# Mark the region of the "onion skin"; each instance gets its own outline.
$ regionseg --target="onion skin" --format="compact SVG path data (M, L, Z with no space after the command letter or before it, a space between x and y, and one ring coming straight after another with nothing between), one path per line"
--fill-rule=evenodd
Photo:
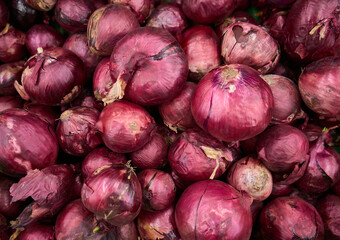
M34 169L40 169L56 163L59 148L56 136L51 127L37 116L22 109L10 109L0 113L0 136L9 136L6 138L2 138L0 142L0 156L1 172L10 175L24 174L28 171Z
M57 0L25 0L25 2L33 8L39 11L50 11L54 7L57 2Z
M70 107L81 106L96 108L97 110L102 111L104 107L103 103L97 100L96 99L93 94L93 92L89 89L83 89L82 93L73 101L70 103ZM89 70L88 68L87 70ZM87 76L89 76L88 74Z
M226 28L222 42L221 53L224 59L227 64L238 63L247 65L255 69L264 74L269 72L274 69L278 62L280 57L280 49L277 43L265 30L253 24L245 22L236 22Z
M0 28L5 27L9 19L9 11L7 6L4 0L0 0Z
M102 101L108 93L110 89L110 84L112 84L112 82L110 70L109 65L110 67L110 59L111 58L107 57L101 60L96 67L93 76L93 83L92 81L94 93L95 98L99 101Z
M22 98L26 100L30 99L39 103L51 106L55 106L69 103L76 97L78 96L85 82L85 68L83 62L72 52L66 49L60 48L59 47L43 51L43 52L33 56L26 62L21 81L22 86L16 82L15 86Z
M176 187L171 175L165 172L159 170L151 169L146 169L139 173L137 176L142 188L142 192L143 196L142 201L142 209L148 211L158 211L163 210L167 208L173 204L175 198L176 192Z
M117 164L125 164L127 163L127 159L125 155L120 153L116 153L111 151L105 147L99 147L90 152L84 159L82 163L82 176L86 179L90 177L93 172L97 169L106 165Z
M15 108L21 108L23 104L23 102L21 98L16 96L3 96L1 97L0 98L0 112L4 111L8 109Z
M340 73L340 56L336 57L328 57L314 62L310 64L304 69L299 78L299 89L303 100L308 107L313 111L322 116L327 117L334 117L336 118L340 116L340 104L339 102L340 94L338 90L339 89L340 81L338 77Z
M259 73L253 69L245 65L237 64L232 64L219 67L213 70L203 77L199 83L195 92L191 105L192 114L198 126L206 131L216 138L223 141L236 141L245 140L253 137L265 130L271 120L273 113L273 96L269 86L261 77Z
M142 199L142 191L141 186L136 175L131 168L123 165L112 165L110 166L105 166L99 169L94 173L90 177L84 184L82 188L81 197L83 203L85 207L96 215L99 219L103 219L114 226L121 226L126 224L135 219L138 215L141 209Z
M138 21L132 11L126 6L119 4L110 4L105 6L94 11L90 18L88 22L87 32L88 44L92 52L98 55L103 56L109 56L117 42L122 38L129 32L139 27ZM111 22L115 22L115 27L111 26Z
M25 42L26 34L19 30L7 24L0 33L0 61L7 63L21 60L24 57L25 53Z
M24 61L20 61L16 62L10 63L0 65L0 95L16 95L17 92L14 86L14 84L15 80L19 80L21 77L22 72L24 68Z
M16 239L21 240L33 240L31 239L40 240L54 240L54 228L53 226L45 225L38 223L31 225L30 227L25 229L24 231L20 233L19 237Z
M136 17L141 24L145 22L146 18L148 18L150 14L151 8L151 0L109 0L109 3L116 4L123 4L128 5L136 16Z
M324 239L324 228L322 220L319 214L313 206L300 198L288 197L279 197L267 204L260 214L260 226L263 239L272 239L273 237L278 240L295 239L311 239L320 240Z
M175 219L177 227L182 240L197 239L218 239L222 238L227 239L236 239L245 240L250 238L252 225L252 216L250 208L251 200L248 196L244 196L230 185L216 180L205 180L193 184L187 188L181 196L177 203L175 211Z
M285 33L283 29L288 15L288 11L287 10L284 10L280 11L273 11L269 16L262 24L271 36L275 39L282 45L284 44L285 38Z
M234 10L236 6L236 0L197 0L186 0L182 2L182 9L186 16L193 21L200 24L208 24L215 23L222 20L225 17L230 15Z
M294 190L292 185L288 185L276 183L273 184L272 192L270 196L270 198L274 199L274 198L283 196L287 196L294 192L292 191Z
M52 127L54 129L56 128L57 124L56 120L58 116L54 109L48 106L40 104L26 102L23 108L27 111L35 114L40 117L40 118L46 122L48 122Z
M12 198L9 191L12 184L16 183L15 182L9 179L4 177L0 177L0 199L1 203L0 208L0 214L4 215L5 216L9 219L14 219L18 216L19 212L20 211L23 204L19 202L11 202Z
M198 81L212 69L221 65L220 50L220 41L215 32L211 27L207 26L200 25L196 25L187 29L183 34L182 40L180 42L183 49L188 58L189 74L189 78L194 81Z
M10 14L10 22L17 28L26 31L30 28L35 24L40 23L42 20L42 13L32 8L27 4L26 4L25 0L10 0L8 6L9 6Z
M141 105L154 105L161 104L169 100L178 94L187 79L188 69L187 57L180 45L170 33L162 29L147 27L143 27L135 30L124 36L116 45L110 57L110 64L111 76L114 83L104 102L109 103L114 101L123 97L131 101Z

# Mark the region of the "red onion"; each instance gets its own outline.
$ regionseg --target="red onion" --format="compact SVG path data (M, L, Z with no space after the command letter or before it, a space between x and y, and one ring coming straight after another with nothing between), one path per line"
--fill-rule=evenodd
M9 11L7 6L4 0L0 0L0 28L5 27L9 19Z
M4 111L8 109L15 108L21 108L23 104L23 102L21 98L16 96L3 96L1 97L0 98L0 112Z
M279 46L275 40L262 28L253 24L245 22L237 22L227 27L225 31L223 38L222 45L222 55L227 64L235 63L244 64L252 67L264 74L269 72L274 69L278 62L280 57L280 51Z
M20 233L19 237L16 239L21 240L54 240L54 227L49 225L45 225L38 223L34 224L29 226L31 227L25 229L24 231Z
M110 84L112 84L112 80L111 78L109 66L110 64L110 58L106 57L108 58L103 58L96 67L96 68L93 75L93 86L94 94L95 98L99 101L102 101L105 96L109 90Z
M279 197L267 204L260 214L260 226L263 239L275 239L279 240L294 239L309 239L320 240L324 239L324 228L322 220L319 214L313 206L300 198L288 197Z
M237 64L232 64L219 67L211 71L202 79L198 85L193 98L191 106L193 117L198 125L217 139L225 141L234 141L245 140L253 137L265 130L271 120L273 113L273 96L269 86L261 77L259 73L253 69L245 65Z
M33 8L39 11L50 11L55 5L57 1L58 0L25 0L25 2Z
M16 62L10 63L0 65L0 95L14 95L18 92L15 89L14 85L14 81L20 79L21 77L22 72L24 68L24 61L20 61Z
M45 50L50 48L57 47L61 46L64 40L63 39L62 35L58 32L51 26L44 24L36 24L27 31L26 36L26 41L25 43L27 48L31 55L37 54L39 46Z
M5 217L0 214L0 240L8 240L9 238L9 236L7 230L8 226L7 225L7 221Z
M54 109L48 106L40 104L26 102L24 105L24 109L29 112L36 114L38 116L43 120L51 125L53 129L55 129L57 124L56 120L58 116Z
M270 196L270 198L274 198L283 196L287 196L291 194L293 192L293 188L292 185L288 185L276 183L273 184L272 192Z
M244 191L252 197L254 201L262 201L269 197L272 191L273 185L273 181L272 176L269 170L255 157L251 156L247 156L239 160L232 165L228 171L227 179L228 183L240 191Z
M138 239L139 234L138 233L135 222L133 221L130 222L122 226L114 227L113 235L119 239L130 240L134 240Z
M104 106L102 102L97 100L96 99L93 94L93 93L94 92L89 89L83 89L83 90L80 94L75 100L70 103L70 107L81 106L90 107L95 108L101 112L104 107Z
M184 190L189 186L193 183L192 182L186 181L180 178L176 173L176 172L171 169L170 174L173 179L176 186L176 189L179 190Z
M179 93L187 78L188 68L186 56L176 39L168 32L162 29L147 27L139 28L125 35L116 45L110 57L110 64L111 76L114 83L105 97L104 103L109 103L121 98L125 95L126 98L141 105L155 105L163 103L169 100Z
M321 126L311 123L309 123L306 125L303 124L298 127L305 133L310 143L311 142L312 142L319 139L323 132L323 128ZM331 141L333 137L329 136L329 140L327 141Z
M198 82L199 80L211 70L221 64L220 51L220 41L213 29L211 27L200 25L195 25L186 30L183 34L182 40L180 42L183 49L188 58L189 74L190 79Z
M240 143L240 146L242 150L245 154L252 154L256 153L256 149L257 141L259 137L259 135L256 135L256 136L246 140L238 142Z
M17 217L22 206L22 203L18 202L12 202L12 198L9 191L12 184L16 183L15 182L9 179L4 177L0 177L0 203L1 201L0 208L0 214L2 214L8 218L9 219L13 219Z
M22 109L10 109L0 113L0 135L3 136L0 142L0 163L2 167L2 172L11 175L24 174L28 171L36 168L40 169L55 163L57 159L58 149L58 143L54 132L51 127L37 116Z
M142 201L142 209L149 211L157 211L162 210L167 208L173 204L176 193L176 189L175 184L170 174L159 170L151 169L146 169L139 173L137 176L142 188L142 192L143 196Z
M283 45L285 40L285 36L284 27L288 15L288 11L287 10L283 10L281 11L275 11L271 12L269 16L262 24L271 36L275 39L281 44Z
M335 240L340 238L340 227L339 229L340 223L340 197L335 195L329 194L319 200L316 207L319 213L323 220L325 229L325 239L330 240Z
M197 23L204 24L208 24L215 23L221 21L225 17L230 15L234 10L236 6L236 0L186 0L182 2L182 9L186 16L193 21Z
M133 165L139 169L160 168L164 167L166 165L167 161L168 146L166 141L165 139L160 133L154 132L151 137L151 140L147 143L140 149L131 153L130 154L130 158Z
M206 133L199 129L189 129L181 134L177 140L170 147L168 155L168 159L172 169L180 178L186 181L195 181L218 178L220 176L226 171L230 164L238 159L238 154L234 149L225 147L223 143L217 140Z
M252 216L250 208L251 200L248 196L243 195L228 184L215 180L205 180L193 184L186 189L178 201L175 211L175 218L177 227L182 240L193 239L249 239L251 234L252 222Z
M340 103L339 101L340 95L339 91L340 81L338 77L340 73L340 56L336 57L328 57L317 61L310 64L304 69L299 78L299 89L303 100L308 107L316 113L325 117L338 117L340 114Z
M53 49L46 50L31 57L26 63L26 67L22 74L22 80L21 78L22 87L19 83L15 82L15 86L22 98L26 100L31 99L39 103L51 106L70 103L74 98L78 96L84 84L85 78L85 69L81 60L72 52L66 49L60 48L51 48Z
M252 202L251 206L250 206L251 208L253 223L257 224L256 223L256 221L260 212L264 205L264 202L260 201L261 202L257 201L253 201L255 202ZM253 227L254 229L254 224Z
M331 190L332 190L332 192L338 196L340 196L340 180L335 183L334 184Z
M177 133L179 131L177 130L184 131L187 129L192 128L196 126L196 122L193 118L191 111L191 102L195 91L198 84L191 82L185 82L184 86L177 96L171 100L160 105L159 106L159 112L163 120L164 124Z
M152 13L148 19L146 25L147 26L151 27L162 28L169 31L179 42L182 36L182 32L188 27L188 23L186 18L180 7L180 6L177 5L172 3L163 3L157 7Z
M128 5L136 16L137 20L138 18L139 23L144 23L147 17L148 18L149 17L151 9L151 1L149 0L109 0L109 3L116 4L123 4Z
M132 11L126 6L119 4L110 4L96 10L91 16L88 23L87 32L88 45L89 45L91 51L96 54L102 56L109 56L117 42L126 35L126 34L134 29L139 27L138 21ZM113 21L116 24L112 25Z
M97 129L100 130L103 141L108 148L115 152L122 153L132 152L141 148L152 139L152 135L151 134L155 126L154 120L145 109L133 103L125 101L119 101L111 104L104 108L100 115L98 122L96 124Z
M97 169L106 165L117 164L126 164L127 162L126 156L124 154L118 153L113 152L108 149L104 147L100 147L95 149L88 154L85 158L82 163L82 174L84 178L85 179L86 179L91 176L92 173Z
M250 2L250 0L236 0L236 8L234 9L247 9L248 6Z
M0 61L7 63L8 62L12 62L21 60L24 57L25 53L25 42L26 34L21 31L7 24L0 33Z
M175 221L175 209L172 205L167 208L163 210L154 212L142 211L138 217L138 223L137 221L138 230L142 239L158 240L159 239L180 239Z
M126 224L136 218L140 211L142 200L142 189L137 177L132 168L124 165L108 165L98 169L92 174L84 184L82 188L81 197L83 203L85 207L96 215L99 219L103 219L114 226L121 226Z
M80 156L84 156L95 148L102 143L100 135L95 128L95 125L99 117L100 113L97 109L89 107L80 106L78 107L70 108L62 113L56 131L60 146L62 150L71 155Z

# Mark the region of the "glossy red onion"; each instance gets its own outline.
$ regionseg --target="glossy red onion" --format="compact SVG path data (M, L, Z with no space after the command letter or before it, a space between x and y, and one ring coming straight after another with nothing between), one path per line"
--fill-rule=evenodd
M0 28L5 27L9 19L9 10L5 2L5 0L0 0Z
M170 33L162 29L147 27L136 29L123 37L116 45L110 57L110 66L112 81L114 83L105 97L104 102L109 103L114 101L123 97L131 101L141 105L155 105L163 103L169 100L179 93L187 78L188 70L187 57L177 41Z
M45 122L37 116L22 109L9 109L0 113L0 135L3 136L0 142L0 163L2 167L2 172L12 175L23 174L30 170L43 168L53 164L56 162L58 153L58 144L56 136L53 129Z
M121 226L126 224L135 219L140 212L142 201L142 189L137 177L132 168L122 165L113 165L109 166L105 166L95 171L84 183L81 194L82 201L85 207L96 215L100 219L102 219L115 226Z
M7 63L8 62L12 62L21 60L24 57L26 49L25 48L25 40L26 36L25 33L15 28L8 24L1 30L0 35L0 61Z
M182 240L197 239L249 239L251 234L252 222L252 216L250 208L251 200L248 196L243 195L231 186L228 184L215 180L205 180L193 184L187 188L181 196L177 203L175 211L175 218L177 227Z
M54 227L50 225L45 225L43 224L37 223L31 225L23 231L22 231L17 239L20 240L54 240Z
M19 61L17 62L9 63L0 65L0 95L15 95L18 93L15 89L14 84L15 80L20 80L22 72L24 68L24 61Z
M189 74L189 78L194 81L198 81L211 70L217 66L221 65L220 48L220 41L215 32L211 27L202 25L196 25L187 29L183 34L182 38L180 42L183 49L188 58Z
M88 154L87 154L82 163L82 176L86 179L91 176L92 173L97 169L106 165L117 164L125 164L127 163L127 159L125 155L120 153L116 153L111 151L105 147L100 147L95 149Z
M234 141L245 140L253 137L265 130L271 120L273 113L273 96L269 86L261 77L259 73L253 69L245 65L237 64L232 64L219 67L211 71L199 82L192 101L191 108L193 116L197 124L203 129L219 140L228 141Z
M128 5L136 16L137 20L138 18L139 23L144 23L147 17L148 18L149 17L151 9L151 1L149 0L110 0L107 2L114 4L121 4Z
M215 23L221 21L225 17L231 14L234 10L236 6L236 0L184 0L182 3L182 9L186 16L193 21L197 23L204 24L208 24Z
M91 51L96 54L102 56L109 56L117 42L122 38L129 32L139 27L139 24L137 19L131 10L126 6L119 4L110 4L96 10L91 16L88 23L87 32L88 45L89 45ZM113 21L115 24L111 25Z
M57 121L58 116L55 110L51 107L44 105L35 103L31 103L27 102L24 105L24 109L29 112L33 113L39 116L40 118L46 122L47 122L55 129L57 125Z
M15 86L22 98L26 100L30 99L39 103L52 106L66 104L72 101L76 97L78 96L85 82L85 68L83 62L72 52L66 49L60 48L59 47L46 50L31 57L25 64L25 69L22 74L21 85L15 81Z
M324 239L324 229L323 222L319 214L313 206L300 198L288 197L279 197L267 204L260 214L260 226L263 239L275 239L279 240L294 239L311 239L320 240Z
M23 106L23 102L21 98L17 96L3 96L1 97L0 98L0 112L4 111L8 109L15 108L21 108Z
M25 2L33 8L39 11L48 11L52 10L55 5L57 2L57 0L25 0Z
M0 208L0 214L4 215L5 216L9 219L13 219L17 217L21 208L23 204L19 202L12 202L12 198L9 191L11 186L15 183L14 181L4 177L0 177L0 203L1 201Z

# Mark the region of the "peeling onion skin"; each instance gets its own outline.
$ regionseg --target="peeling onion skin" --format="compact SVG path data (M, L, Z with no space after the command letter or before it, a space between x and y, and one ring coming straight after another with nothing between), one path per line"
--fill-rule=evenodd
M178 94L187 79L188 71L188 64L186 55L178 42L168 31L161 29L149 27L143 27L130 32L121 39L116 45L110 57L110 68L111 74L114 84L106 98L107 104L123 97L140 105L154 105L161 104L169 100Z
M150 14L151 8L151 0L109 0L109 3L116 4L123 4L128 5L136 16L136 17L141 24L145 22L146 18L148 18Z
M0 99L0 112L4 111L8 109L15 108L21 108L23 106L23 102L21 98L16 96L1 96Z
M124 37L127 33L140 26L138 20L128 6L117 4L110 4L95 10L89 19L87 29L87 33L88 45L91 51L96 54L102 56L110 56L114 47L119 40ZM116 22L114 26L112 26L112 22Z
M107 57L101 60L96 67L96 68L93 75L93 86L94 94L95 98L99 101L103 101L108 94L112 85L113 80L111 78L110 67L109 69L110 63L110 59L111 58Z
M31 227L25 229L24 231L20 233L19 237L16 239L21 240L33 240L31 239L38 240L54 240L54 227L50 225L46 225L38 223L34 224L29 226Z
M12 201L12 197L10 194L10 188L15 182L5 177L0 177L0 203L1 201L0 210L0 214L1 214L5 216L9 219L14 219L18 216L19 212L24 205L20 202L10 202Z
M23 61L16 61L18 62L14 62L0 65L0 95L16 95L17 93L14 86L14 81L16 80L20 80L21 78L22 70L23 72L25 62Z
M0 61L7 63L21 60L24 56L26 52L25 44L26 34L23 32L7 24L2 30L0 33Z
M0 0L0 28L5 27L9 19L9 10L4 0Z
M275 68L280 58L280 49L278 43L262 28L253 24L245 22L237 22L227 27L225 31L222 42L221 53L226 63L229 64L235 63L249 65L263 74L266 74Z
M25 0L26 4L30 5L33 8L39 11L48 11L52 10L55 5L57 2L57 0Z
M56 136L53 129L49 125L49 124L41 120L38 116L21 109L10 109L0 113L0 132L2 137L0 143L0 158L1 172L10 175L17 175L26 174L28 170L39 169L55 164L57 157L59 148Z
M251 199L247 196L243 195L230 185L220 181L214 180L205 180L193 184L188 187L181 196L177 203L175 211L175 221L182 240L201 239L233 239L246 240L250 239L252 226L252 214L250 209Z
M336 57L328 57L314 62L310 64L304 69L299 78L299 88L302 98L305 103L310 109L318 114L327 118L340 118L340 91L339 93L340 80L338 76L340 75L340 56Z
M260 73L248 66L239 64L232 64L219 67L211 71L205 76L200 81L195 92L191 105L192 114L198 126L206 131L216 138L222 141L236 141L245 140L253 137L264 131L271 121L273 114L273 96L270 88L266 82L262 79Z
M311 239L320 240L324 239L324 227L323 222L319 214L313 206L300 198L294 197L279 197L272 201L264 207L260 214L260 226L263 239L272 239L274 238L278 240L297 239Z

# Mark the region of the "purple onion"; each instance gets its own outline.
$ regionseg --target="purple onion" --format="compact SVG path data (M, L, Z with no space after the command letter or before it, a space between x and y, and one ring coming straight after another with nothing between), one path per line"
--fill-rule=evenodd
M103 100L110 90L110 84L112 84L112 80L111 78L109 66L110 66L110 58L106 57L108 58L103 58L97 65L93 75L93 86L94 94L95 98L99 101L103 101Z
M15 28L8 24L1 30L0 35L0 61L7 63L21 60L24 57L25 53L25 40L26 36L25 33Z
M12 198L10 194L10 188L15 182L9 179L4 177L0 177L0 203L1 201L0 210L0 214L4 215L5 216L9 219L15 219L18 215L23 205L22 203L18 202L12 202Z
M7 227L7 222L6 218L2 215L0 213L0 240L8 240L9 238L9 236L7 231L8 225Z
M57 0L25 0L25 2L33 8L39 11L49 11L54 7L57 2Z
M128 5L136 16L137 20L138 18L139 23L144 23L147 17L148 18L149 17L151 10L151 1L149 0L110 0L107 2L114 4L123 4Z
M262 24L265 27L269 34L281 44L283 45L285 40L285 33L283 29L287 18L288 12L287 10L284 10L280 11L272 11L269 16Z
M100 111L102 111L104 107L103 103L95 98L92 91L89 89L83 89L83 90L80 94L75 100L70 103L70 107L83 106L88 107L95 108Z
M17 96L1 96L0 99L0 112L4 111L8 109L15 108L21 108L23 106L23 102L21 98Z
M23 231L22 231L17 239L20 240L54 240L54 227L49 225L39 224L41 223L36 223L31 225Z
M15 27L23 30L26 31L34 25L34 24L41 23L43 15L42 13L32 8L27 4L26 4L25 0L8 0L9 4L8 4L10 12L10 21Z
M292 185L281 184L279 183L273 183L272 194L271 192L270 198L274 198L283 196L287 196L293 193L293 189L294 190Z
M55 110L52 108L48 106L40 104L26 102L23 108L27 111L35 114L38 116L43 120L51 125L53 129L55 129L57 125L57 121L56 120L58 116Z
M240 143L240 146L242 150L245 154L254 154L256 153L256 149L257 141L260 135L256 135L256 136L246 140L238 142Z
M0 28L5 27L9 19L9 11L7 6L4 0L0 0Z
M0 65L0 95L16 95L17 92L14 86L14 82L20 80L22 72L24 68L24 61L20 61L16 62L10 63Z

